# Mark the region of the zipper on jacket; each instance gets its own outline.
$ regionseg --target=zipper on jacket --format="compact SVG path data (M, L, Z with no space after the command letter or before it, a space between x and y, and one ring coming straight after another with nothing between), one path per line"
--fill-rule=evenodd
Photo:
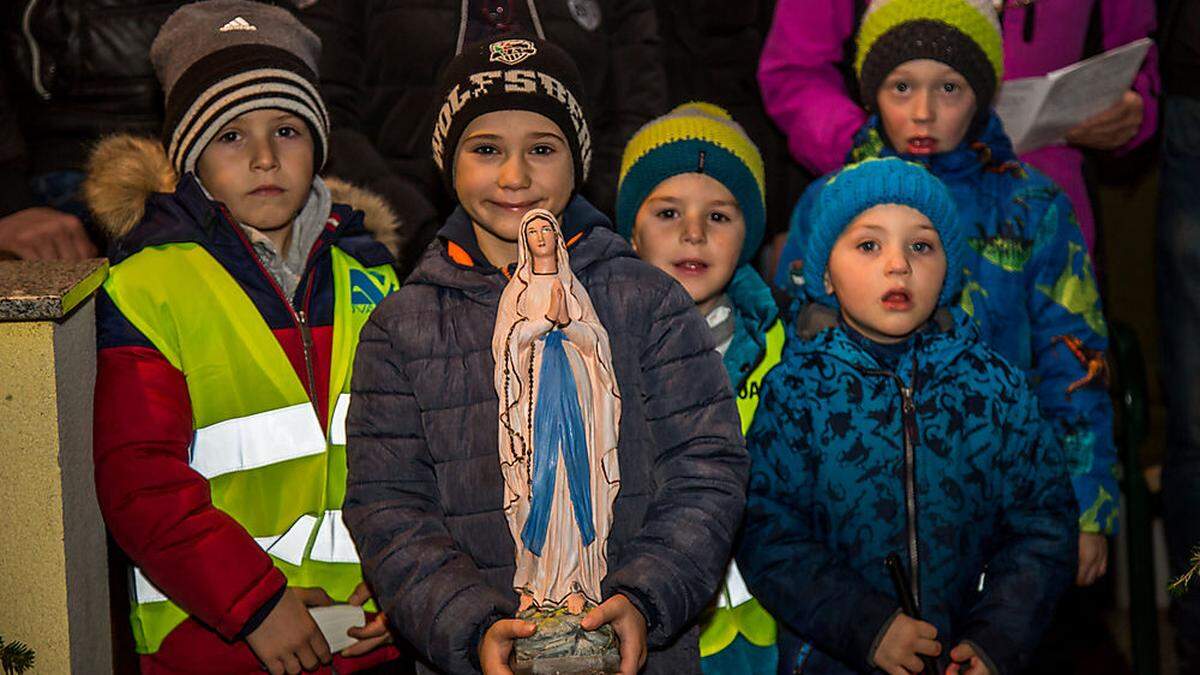
M902 402L901 411L902 427L904 439L904 458L905 470L904 481L906 516L906 540L909 569L909 581L917 608L921 606L921 597L919 579L919 550L918 546L915 454L917 430L913 397L915 389L915 360L914 363L914 387L908 387L898 375L890 370L868 369L859 368L864 374L887 377L895 382L899 390Z
M300 329L307 382L307 388L310 394L310 399L318 420L322 419L317 401L314 372L312 357L313 345L311 332L306 311L302 308L296 315Z
M918 570L919 560L916 514L917 513L915 475L915 438L916 434L915 407L912 397L914 389L904 386L894 374L899 385L902 398L902 413L905 453L905 496L907 516L908 548L910 582L916 606L920 609L921 599Z
M286 297L278 283L261 262L247 236L226 209L222 206L220 211L233 230L256 265L275 291L278 298L288 311L302 337L302 348L306 369L306 380L303 384L319 420L321 420L312 363L312 341L307 319L308 300L312 291L312 279L311 270L306 269L307 274L305 299L301 310L297 311L292 302ZM309 255L309 264L317 248L315 244Z
M41 64L41 55L36 41L32 33L31 22L34 8L39 0L29 0L22 18L22 31L30 50L31 58L31 81L36 92L43 100L48 100L52 97L42 81L40 70Z
M311 393L311 398L317 418L322 419L316 394L316 385L313 362L313 353L314 349L311 330L308 320L310 303L313 290L313 280L314 276L311 266L313 259L321 244L321 240L319 237L310 251L305 266L305 288L301 302L301 309L297 312L297 316L301 330L302 346L305 364L308 388Z

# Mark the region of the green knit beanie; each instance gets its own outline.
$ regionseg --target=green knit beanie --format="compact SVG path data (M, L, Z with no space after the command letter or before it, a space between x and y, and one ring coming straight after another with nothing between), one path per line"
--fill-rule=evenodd
M889 73L902 63L918 59L932 59L952 67L968 81L976 97L980 117L986 118L996 91L1003 77L1003 46L1000 25L992 0L873 0L864 14L857 36L854 66L863 103L871 111L876 111L878 90Z

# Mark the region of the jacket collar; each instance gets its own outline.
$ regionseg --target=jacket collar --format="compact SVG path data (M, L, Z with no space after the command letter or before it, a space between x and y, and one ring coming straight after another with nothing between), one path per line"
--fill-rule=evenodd
M173 193L156 193L149 196L142 221L123 237L114 241L109 256L114 265L144 248L175 243L198 243L221 261L245 255L245 248L236 223L220 203L210 200L193 174L188 172L178 183ZM366 267L390 263L392 258L385 247L371 239L363 223L362 213L340 204L333 208L314 248L336 244Z
M803 307L795 319L795 333L798 338L796 347L800 353L822 353L838 359L861 371L877 371L881 369L876 359L839 328L839 313L836 309L814 302ZM913 338L910 352L913 357L902 360L901 370L907 374L916 362L926 364L947 363L979 341L978 331L968 315L959 308L939 308L931 320L935 327L931 330L918 332Z
M897 157L926 166L933 174L943 179L961 178L986 172L1001 173L1023 170L1010 140L1004 131L999 117L992 110L982 131L975 139L965 139L953 150L928 156L897 152L887 140L878 115L872 115L855 134L852 148L847 157L847 162L859 162L869 158L888 157Z
M480 302L489 303L499 296L507 282L507 276L488 262L480 250L468 217L459 206L440 230L436 239L426 250L406 284L422 284L459 289ZM567 241L572 270L579 276L589 267L598 262L618 257L633 257L633 253L626 242L613 232L610 220L580 196L576 196L569 204L563 215L563 234Z
M766 349L766 334L778 317L779 313L770 289L750 264L739 266L726 290L733 308L735 325L733 339L723 358L723 362L735 388L740 386L741 382L762 359Z
M474 228L468 215L461 205L454 210L438 233L437 237L448 256L454 263L467 267L473 267L484 273L493 273L498 271L487 259L479 247ZM561 230L569 250L594 226L601 225L611 228L611 223L584 198L576 195L568 204L562 216ZM508 273L512 273L511 264Z

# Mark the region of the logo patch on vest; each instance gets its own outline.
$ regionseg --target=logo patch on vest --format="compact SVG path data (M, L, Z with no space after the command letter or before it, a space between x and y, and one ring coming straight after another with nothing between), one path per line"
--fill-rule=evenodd
M518 64L538 52L535 45L530 40L516 39L509 39L492 43L489 47L489 62L500 62L510 66Z
M369 313L389 294L397 288L384 274L380 273L351 269L349 273L351 306L354 313Z

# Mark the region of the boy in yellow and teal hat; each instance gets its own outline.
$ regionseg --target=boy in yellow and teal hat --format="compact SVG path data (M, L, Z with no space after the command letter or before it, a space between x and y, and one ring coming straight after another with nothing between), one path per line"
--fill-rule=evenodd
M737 398L743 433L749 426L758 403L760 385L767 372L779 361L785 334L770 289L749 263L761 243L765 227L763 162L758 150L739 125L721 107L695 101L681 106L642 127L627 144L621 165L616 212L618 231L629 240L640 257L680 281L708 322ZM731 564L714 610L703 619L700 646L702 669L708 673L774 673L777 659L775 622L750 595L735 564Z

